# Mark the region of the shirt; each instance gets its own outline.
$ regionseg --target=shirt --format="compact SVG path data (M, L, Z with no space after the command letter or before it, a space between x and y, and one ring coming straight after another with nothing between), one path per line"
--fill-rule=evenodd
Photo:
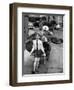
M44 50L42 41L38 39L38 41L37 40L33 40L33 46L31 52L31 54L34 50L39 49L37 50L42 50L43 54L44 52ZM38 46L37 44L38 43Z

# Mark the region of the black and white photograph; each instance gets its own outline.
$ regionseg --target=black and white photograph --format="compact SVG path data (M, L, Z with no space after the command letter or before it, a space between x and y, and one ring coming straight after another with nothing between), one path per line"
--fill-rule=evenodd
M10 5L10 84L14 86L19 86L34 85L51 84L64 83L68 83L72 82L72 7L66 6L47 5L31 4L13 3L15 4Z
M28 13L22 13L22 61L23 59L22 68L22 75L31 74L44 74L59 73L63 73L63 16L65 15L59 14L42 14L34 13L36 14L32 13L34 14Z

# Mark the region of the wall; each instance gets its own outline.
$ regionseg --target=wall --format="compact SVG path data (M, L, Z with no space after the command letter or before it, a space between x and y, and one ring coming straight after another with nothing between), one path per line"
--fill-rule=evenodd
M10 90L32 90L36 89L36 90L40 89L45 90L45 89L50 90L55 90L53 89L57 90L61 89L62 90L66 89L67 90L73 90L74 86L74 83L70 84L63 84L53 85L35 86L17 87L13 87L9 86L8 81L9 83L9 3L11 3L15 0L3 0L0 0L0 90L7 90L5 89ZM73 11L74 9L74 0L16 0L15 1L15 2L33 3L38 3L42 4L40 3L47 4L54 4L58 5L56 4L63 5L72 5L73 7ZM74 22L74 17L73 20ZM74 16L74 13L73 14Z

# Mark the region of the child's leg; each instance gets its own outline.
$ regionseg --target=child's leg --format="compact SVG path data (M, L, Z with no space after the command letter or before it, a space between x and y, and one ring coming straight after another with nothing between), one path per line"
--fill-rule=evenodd
M40 58L37 58L37 69L39 65Z
M40 58L37 58L36 56L34 63L34 64L33 68L34 66L33 71L37 70L35 69L38 68Z
M35 71L36 67L37 59L35 56L34 66L33 67L33 71Z

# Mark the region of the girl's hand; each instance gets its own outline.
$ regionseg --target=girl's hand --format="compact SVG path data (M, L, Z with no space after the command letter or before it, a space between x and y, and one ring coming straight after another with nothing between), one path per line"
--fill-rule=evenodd
M45 52L43 55L44 56L46 56Z
M30 53L30 56L32 56L32 53Z

